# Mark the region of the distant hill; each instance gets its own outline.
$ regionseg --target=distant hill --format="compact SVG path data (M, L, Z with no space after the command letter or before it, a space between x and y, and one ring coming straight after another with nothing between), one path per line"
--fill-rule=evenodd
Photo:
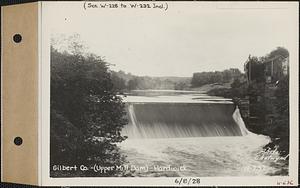
M219 88L226 88L230 87L230 83L231 83L236 79L241 79L244 75L237 69L232 68L223 71L205 72L198 72L193 74L193 77L187 77L165 76L158 77L144 76L137 76L130 73L127 73L123 71L112 71L112 78L114 85L117 90L144 90L148 89L159 90L187 90L208 91L212 89Z
M180 90L185 89L190 87L191 77L179 77L171 76L161 77L141 76L137 76L130 73L126 73L123 71L117 71L119 72L112 71L113 80L115 80L115 85L119 87L116 89L124 89L128 90L141 89L180 89Z

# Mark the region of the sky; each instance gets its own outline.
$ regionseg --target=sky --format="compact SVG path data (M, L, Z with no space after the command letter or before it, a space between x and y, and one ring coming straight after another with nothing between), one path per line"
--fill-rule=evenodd
M262 56L279 46L289 49L294 47L297 41L298 23L298 16L296 4L280 3L221 3L183 2L168 2L168 10L152 9L84 9L84 2L62 3L51 2L43 4L43 17L51 34L58 35L62 34L69 35L76 33L80 34L81 38L89 47L89 51L101 56L108 62L115 65L110 68L114 70L120 70L141 76L170 76L191 77L194 72L211 71L219 71L230 68L238 68L243 72L243 64L250 54L254 56Z

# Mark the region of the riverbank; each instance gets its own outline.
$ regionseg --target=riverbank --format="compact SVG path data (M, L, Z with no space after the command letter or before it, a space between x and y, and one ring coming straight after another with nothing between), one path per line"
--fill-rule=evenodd
M212 95L215 93L211 93L209 92L216 91L222 91L227 90L231 88L231 83L224 83L224 84L219 83L216 83L212 84L207 84L200 87L193 87L188 90L203 92L204 93L210 94L209 93L211 94L209 95L216 96L222 96L220 95ZM221 92L220 94L222 94Z
M289 154L289 113L288 109L289 105L288 96L289 96L288 85L288 76L279 81L279 84L275 86L267 84L261 82L255 83L255 82L250 84L237 82L232 84L229 88L227 87L213 88L207 92L208 95L213 96L218 96L227 98L231 98L236 105L241 109L246 106L239 101L248 101L246 112L241 111L242 117L244 121L247 128L252 132L256 134L260 134L268 136L272 139L264 148L266 149L270 148L278 150L281 156L285 156ZM284 162L288 165L288 159ZM248 114L247 116L242 114Z

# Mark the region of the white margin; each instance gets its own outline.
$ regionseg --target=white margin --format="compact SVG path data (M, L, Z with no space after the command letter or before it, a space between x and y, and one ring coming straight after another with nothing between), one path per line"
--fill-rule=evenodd
M38 4L38 185L41 186L42 184L42 180L41 182L42 176L42 117L42 105L41 107L42 101L41 103L42 97L42 90L41 92L42 87L41 86L43 82L41 71L42 67L42 22L42 2L39 1Z
M50 178L49 168L50 140L50 108L50 101L49 103L50 95L50 61L49 46L50 44L49 37L51 33L50 29L45 23L50 16L48 14L50 9L46 11L46 6L52 3L76 3L80 4L85 2L44 2L42 5L43 9L42 28L43 35L41 40L43 41L42 46L42 64L41 73L43 76L43 81L41 91L42 97L41 95L42 121L43 130L41 143L42 147L42 185L47 186L115 186L119 185L124 186L178 186L173 183L176 178L145 178L137 177L139 178L122 177L118 178L114 177L86 178ZM299 59L298 48L299 34L298 25L296 31L297 35L297 39L295 39L295 45L293 45L293 49L290 49L290 62L294 62L294 64L290 64L290 151L289 176L271 176L249 177L200 177L202 182L199 186L242 186L282 186L275 183L279 181L286 181L292 179L296 183L292 186L298 185L298 144L299 138L298 131L299 127L298 114L298 85L299 81L298 79ZM298 4L291 9L297 8L297 16L299 13L299 4L296 2L281 2L292 5ZM188 2L192 4L197 2ZM256 3L264 4L265 3L257 2ZM268 4L273 2L264 2ZM280 2L273 3L276 4L280 4ZM300 23L297 17L297 23Z

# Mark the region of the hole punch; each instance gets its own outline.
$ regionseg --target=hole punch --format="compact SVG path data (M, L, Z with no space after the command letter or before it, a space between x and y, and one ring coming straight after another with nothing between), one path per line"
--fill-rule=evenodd
M24 140L20 137L16 137L14 140L15 145L19 146L22 145L23 141Z
M19 34L15 34L13 37L13 41L16 43L20 43L22 40L22 36Z

